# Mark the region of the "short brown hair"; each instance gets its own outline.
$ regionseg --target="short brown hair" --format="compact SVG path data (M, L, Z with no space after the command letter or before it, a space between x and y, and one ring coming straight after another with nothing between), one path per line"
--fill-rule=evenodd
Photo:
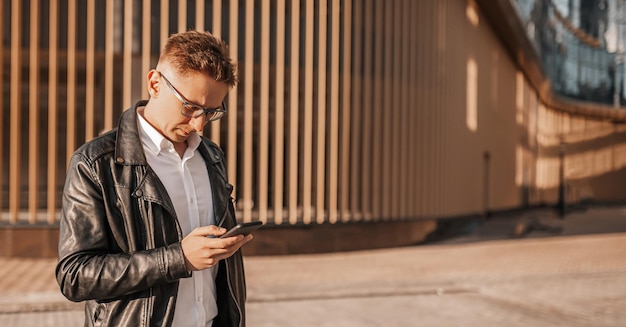
M171 35L162 50L160 55L159 62L167 61L180 75L193 71L207 74L218 81L226 83L234 87L238 81L237 67L231 60L228 55L228 47L223 41L215 37L210 32L203 32L192 30Z

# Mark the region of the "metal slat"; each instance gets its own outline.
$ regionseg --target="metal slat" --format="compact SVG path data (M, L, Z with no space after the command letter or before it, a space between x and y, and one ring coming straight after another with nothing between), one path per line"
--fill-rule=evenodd
M284 187L285 165L284 150L285 138L284 129L284 114L285 98L284 99L285 68L285 0L277 0L276 5L276 33L275 37L276 41L276 55L275 92L275 113L274 136L274 172L274 201L273 205L274 215L273 222L278 225L283 224L283 205L284 201L283 197Z
M141 75L141 93L142 99L148 99L149 97L147 81L147 78L143 77L152 69L151 56L151 31L152 33L151 24L151 0L143 0L142 15L142 36L141 43L142 47L141 60L141 68L142 66Z
M253 199L253 182L254 178L253 169L253 124L254 112L253 108L254 66L254 0L246 0L245 17L245 55L244 98L243 153L243 222L251 221L252 215L252 210L254 206Z
M0 90L4 90L4 50L4 42L0 42ZM4 126L4 114L6 111L4 105L4 92L0 92L0 126ZM3 206L4 199L3 192L3 188L0 188L0 210L4 211L4 204ZM0 17L4 17L4 5L0 3ZM4 35L4 24L0 24L0 35ZM0 173L4 168L4 160L0 159ZM4 153L3 142L0 142L0 154ZM0 185L4 185L3 174L0 174ZM3 220L0 216L0 222L3 222Z
M392 204L396 188L391 186L396 183L393 179L394 173L391 164L393 157L394 141L392 137L393 131L393 127L392 123L397 112L397 107L395 106L393 68L394 61L397 61L394 51L394 22L395 22L393 9L396 5L395 1L387 1L380 12L382 17L384 11L384 22L382 34L384 39L380 44L385 50L382 55L384 62L382 65L382 74L376 78L383 83L383 87L379 89L383 91L380 109L390 106L394 109L386 111L380 116L382 128L382 143L377 148L383 156L377 156L381 162L382 171L376 173L383 177L380 185L383 186L374 198L382 200L379 206L379 211L376 216L385 220L389 219L393 206Z
M204 31L205 29L205 1L196 1L196 6L195 11L196 15L195 20L195 29L200 31ZM214 2L213 9L216 10L218 6L218 2L221 10L221 0L215 0ZM221 19L221 11L220 9L219 16ZM218 34L216 33L214 29L214 33Z
M47 221L50 225L55 222L57 209L56 198L57 171L58 165L57 159L58 143L58 135L57 131L58 119L58 56L58 4L57 0L50 0L49 27L49 37L48 80L48 141L47 172L48 176L47 181Z
M169 0L161 0L160 7L161 12L160 13L160 48L163 48L169 36Z
M185 32L187 29L187 0L178 0L178 32Z
M328 222L335 224L338 220L338 194L339 174L338 170L339 152L339 93L340 89L339 78L339 41L341 28L339 19L340 11L340 4L339 0L331 0L331 27L332 25L331 38L330 93L330 136L328 152L329 152L328 187ZM341 108L347 111L349 108Z
M212 34L217 37L221 39L222 29L221 27L222 23L222 0L215 0L213 3L213 29ZM211 140L217 144L220 144L221 121L210 124L211 134ZM198 18L202 20L203 24L204 16L204 11L202 8L202 14L198 13ZM202 3L202 1L197 1L197 3ZM200 8L197 9L200 10Z
M352 112L350 116L352 128L350 145L351 149L350 164L350 182L349 189L353 192L350 192L350 202L347 211L343 217L343 221L357 221L363 218L362 211L361 201L362 195L356 190L361 190L363 184L361 179L362 163L361 157L362 153L361 149L364 143L363 134L363 102L365 83L365 77L362 71L363 67L363 43L364 35L363 30L365 27L363 23L363 1L355 1L352 15L354 23L354 34L352 38L354 41L354 51L352 51L352 92L344 95L352 98Z
M327 0L319 0L318 29L318 65L317 112L316 169L315 175L316 179L315 196L316 194L315 209L316 222L321 225L325 220L325 203L326 189L325 185L326 169L326 136L327 125L326 113L327 107L326 103L327 71Z
M372 218L373 203L371 190L373 186L372 161L372 141L374 137L370 131L373 131L373 107L374 93L373 73L374 75L374 54L375 50L374 39L375 34L373 28L374 22L373 17L374 13L373 0L368 0L365 5L364 16L364 28L363 65L363 74L364 78L363 87L363 121L361 151L361 156L360 161L362 165L360 178L362 182L362 187L360 188L361 200L361 212L363 219L368 220Z
M394 44L393 49L394 54L393 71L393 92L392 96L395 110L397 111L391 116L391 134L391 154L392 162L396 163L397 167L390 167L391 182L389 186L391 197L387 215L391 214L391 218L395 219L400 218L403 206L401 199L404 191L405 180L402 175L406 162L402 158L402 149L404 145L402 141L402 120L405 108L403 101L402 64L404 43L402 39L403 34L402 23L403 22L402 15L403 9L401 0L394 0L394 11L393 18L394 22L393 33L393 40Z
M402 107L404 111L403 117L401 122L402 126L402 132L400 136L402 143L402 155L400 160L404 163L403 167L402 176L404 183L401 194L402 204L402 218L410 218L412 212L411 207L413 203L410 196L414 194L413 184L411 176L415 166L413 162L412 156L417 150L410 151L415 143L414 139L410 136L412 131L411 124L413 120L411 116L415 104L411 100L413 80L412 81L411 67L413 62L411 53L416 42L413 42L412 15L411 5L412 1L408 0L402 0L403 7L402 12L402 30L404 31L402 41L403 46L402 53Z
M21 84L22 80L21 71L22 67L21 52L21 43L22 29L21 22L22 12L21 0L14 0L11 4L11 39L10 90L10 146L9 151L10 155L9 180L9 219L11 223L17 223L18 219L20 193L21 169L21 144L20 140L22 103L21 96L22 89Z
M29 124L28 167L29 175L28 180L29 184L28 189L28 206L29 210L28 219L31 224L36 223L37 217L38 201L39 167L39 114L38 109L40 104L39 97L39 85L40 81L39 74L39 23L40 9L38 0L31 0L30 7L30 48L29 54L30 58L29 65Z
M104 90L105 94L104 99L104 130L109 130L113 128L113 82L113 68L114 60L113 62L114 50L114 1L106 1L105 36L105 73Z
M238 192L237 185L237 151L233 149L237 149L237 128L238 106L237 98L238 88L236 85L228 94L228 100L229 112L227 116L228 122L228 148L234 150L227 152L228 159L229 181L234 187L232 195L233 199L237 199ZM230 0L230 21L229 32L230 37L229 44L230 57L234 62L238 62L238 28L239 24L238 17L239 13L238 0Z
M416 5L412 0L407 0L408 5L407 14L408 28L409 32L407 36L410 40L408 58L409 62L406 69L407 79L408 106L407 110L408 114L406 123L407 127L406 138L412 142L406 146L413 149L417 135L415 126L417 125L416 118L416 113L419 109L417 96L416 83L417 78L415 75L418 60L416 59L418 54L417 43L417 21L411 18L418 14L416 10ZM413 218L417 218L417 206L416 195L419 191L419 185L416 184L417 154L418 150L413 151L408 151L407 168L407 178L408 188L406 196L408 203L408 214Z
M314 0L306 0L305 9L306 22L305 23L305 40L304 49L305 53L304 92L304 117L303 146L301 150L303 152L302 183L302 195L303 223L310 224L312 220L311 196L312 182L312 162L313 114L313 82L314 78L313 73L314 34Z
M374 50L374 60L373 102L374 106L371 109L373 113L372 130L380 132L380 135L374 137L370 146L372 147L372 156L364 160L372 160L372 170L366 178L372 178L372 186L370 190L372 203L372 214L376 220L381 217L382 209L382 197L383 177L385 174L383 171L383 143L382 141L385 136L385 131L383 127L384 117L389 112L378 109L386 107L384 102L385 86L383 82L384 70L384 61L385 21L385 5L380 1L375 2L375 18L373 52Z
M361 205L362 195L362 189L363 181L361 173L363 167L361 157L364 140L365 135L362 135L362 128L365 111L363 98L366 93L364 91L364 74L362 73L364 52L363 50L364 36L363 30L365 26L363 22L365 14L363 3L362 1L355 1L353 6L354 36L353 34L354 45L352 59L352 74L348 73L352 78L352 90L351 94L344 90L344 97L350 97L352 106L355 109L350 117L351 127L350 158L349 162L350 176L350 183L349 187L351 191L349 194L350 199L349 206L343 214L343 221L357 221L362 219L362 213L363 209Z
M291 47L290 51L291 55L290 60L290 103L289 142L289 178L289 189L289 203L288 208L290 224L296 224L298 220L298 179L299 173L298 156L299 140L300 136L299 131L299 77L299 59L300 55L299 51L300 39L300 0L292 0L291 7L292 8L291 15Z
M76 60L76 38L77 34L76 25L76 0L68 0L68 28L67 35L68 39L67 52L67 115L66 119L67 123L66 130L66 167L69 163L69 161L76 147Z
M132 104L133 75L132 72L132 55L133 33L133 1L124 1L124 12L123 35L123 74L122 105L124 109L129 108Z
M88 141L93 138L96 134L94 130L94 123L95 101L94 97L95 87L95 17L95 1L87 1L87 20L86 51L86 80L85 127L85 140Z
M269 108L270 62L269 53L271 45L270 42L270 5L269 1L262 1L261 6L261 34L260 47L261 51L259 85L260 86L259 123L258 158L258 185L256 186L258 197L258 216L260 221L267 222L268 197L269 163Z
M341 192L339 200L339 213L341 222L348 222L352 216L350 213L350 176L351 148L350 137L353 125L351 123L352 119L351 104L352 95L351 95L353 79L351 78L355 71L351 70L352 64L352 36L353 30L352 25L354 13L352 6L352 0L344 0L344 13L343 28L344 32L343 49L343 72L340 77L343 78L342 91L342 102L341 153L341 165L340 169L341 183Z

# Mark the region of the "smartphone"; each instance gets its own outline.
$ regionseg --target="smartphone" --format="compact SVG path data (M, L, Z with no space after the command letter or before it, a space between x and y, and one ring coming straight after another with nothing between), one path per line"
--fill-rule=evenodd
M259 228L263 225L263 222L259 221L253 221L255 222L241 223L240 223L233 227L220 237L221 238L225 238L234 236L242 234L243 235L247 235Z

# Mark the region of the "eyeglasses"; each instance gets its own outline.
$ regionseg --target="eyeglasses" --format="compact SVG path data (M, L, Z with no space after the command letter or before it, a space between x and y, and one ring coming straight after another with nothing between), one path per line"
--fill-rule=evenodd
M166 83L169 88L174 94L182 103L181 112L182 115L189 118L196 118L205 115L206 121L214 121L219 119L228 111L223 100L221 108L205 108L196 104L190 102L183 97L175 88L170 82L161 72L157 71Z

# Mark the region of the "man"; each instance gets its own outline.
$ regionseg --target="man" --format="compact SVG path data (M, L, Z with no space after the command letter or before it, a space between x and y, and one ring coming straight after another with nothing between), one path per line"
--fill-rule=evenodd
M228 182L223 153L215 144L198 134L209 121L219 119L226 111L223 101L229 89L237 83L237 68L229 60L225 44L208 33L189 31L171 36L163 48L156 68L146 74L150 100L140 102L122 114L117 128L85 144L74 153L69 166L64 189L59 242L59 262L56 269L57 280L64 295L72 301L85 301L85 326L245 326L245 281L240 247L252 239L252 235L218 238L236 223L231 195L233 188Z

